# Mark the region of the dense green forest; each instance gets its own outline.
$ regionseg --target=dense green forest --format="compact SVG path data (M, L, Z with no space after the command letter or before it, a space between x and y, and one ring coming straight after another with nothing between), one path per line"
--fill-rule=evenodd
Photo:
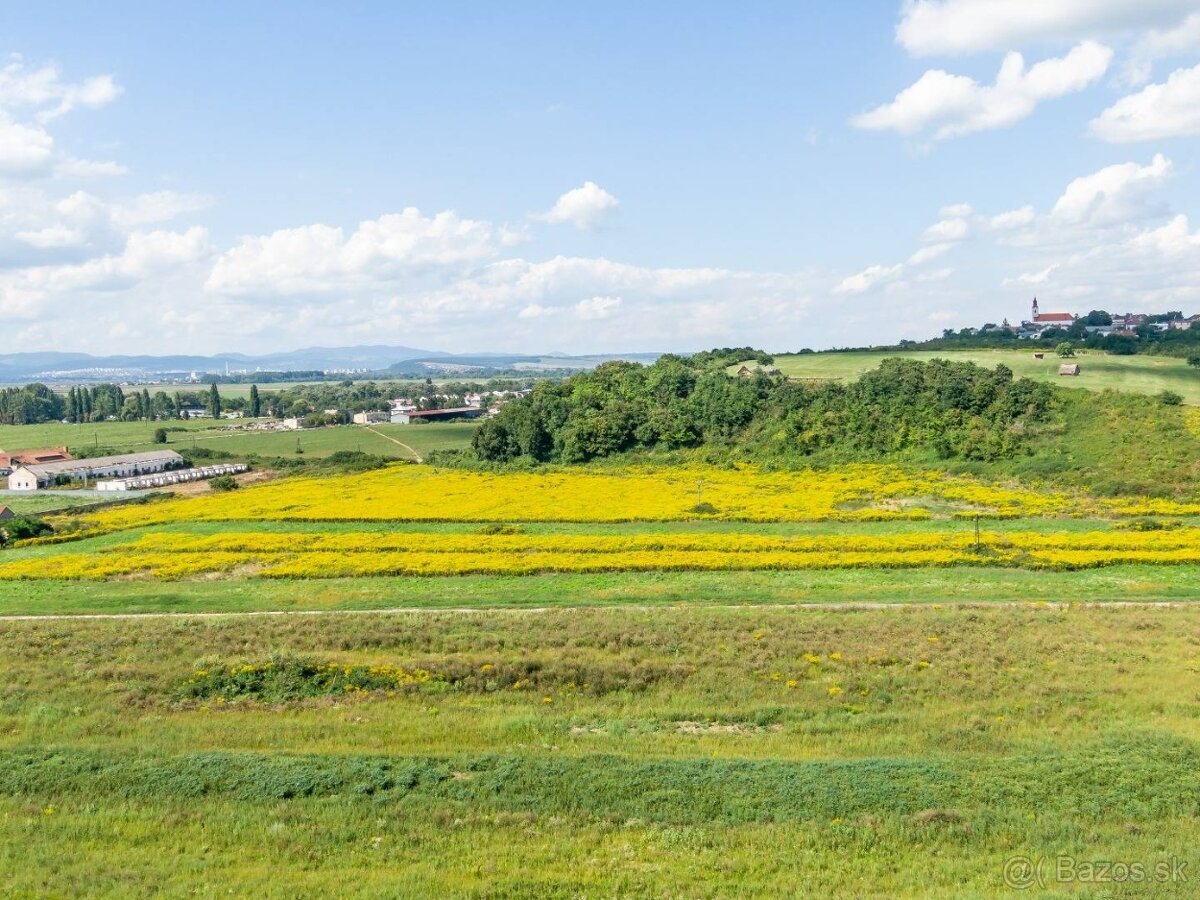
M710 446L738 447L759 456L805 457L829 448L875 455L919 448L945 459L990 460L1013 456L1022 450L1028 425L1045 419L1051 404L1051 388L1018 378L1003 365L989 371L969 363L889 359L854 383L805 384L761 373L749 378L729 378L724 366L745 357L741 351L715 351L690 357L667 355L650 366L614 361L560 382L539 384L527 398L508 403L497 417L482 424L473 441L474 453L487 462L509 462L522 458L542 462L576 463L633 450L672 450Z

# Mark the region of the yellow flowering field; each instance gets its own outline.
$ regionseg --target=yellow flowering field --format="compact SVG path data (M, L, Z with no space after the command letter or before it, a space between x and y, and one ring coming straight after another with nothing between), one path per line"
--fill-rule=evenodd
M972 529L891 534L834 533L796 536L709 531L659 534L501 534L383 531L257 531L237 527L238 522L572 522L683 521L815 522L920 521L939 516L1014 518L1199 514L1200 505L1148 500L1105 500L882 465L856 465L828 471L766 472L756 469L582 470L499 474L405 466L351 476L289 479L229 492L115 507L80 517L81 528L48 539L51 543L76 542L58 554L43 550L0 563L0 580L149 578L171 580L202 577L297 578L671 571L801 570L970 566L1073 569L1125 563L1200 564L1200 528L1182 527L1150 531L1104 530L1059 532L983 530L977 543ZM137 527L222 521L221 532L201 535L151 529L129 539L94 548L81 540Z
M836 535L791 537L736 534L598 535L476 535L425 533L355 533L333 534L230 533L217 535L153 534L103 549L30 558L0 566L0 579L104 579L136 576L167 580L214 574L272 578L315 578L391 576L515 575L655 571L710 571L934 568L953 566L991 566L1036 569L1076 569L1124 563L1200 564L1200 527L1154 532L984 532L977 547L971 534Z
M992 485L973 479L931 472L914 473L889 465L854 465L826 471L765 472L754 469L632 469L617 473L589 470L494 474L413 466L387 468L359 475L283 480L228 493L114 508L85 517L88 529L94 533L172 522L220 521L577 522L673 521L693 519L776 522L920 520L930 518L929 505L943 505L952 513L997 517L1113 515L1200 515L1200 505L1156 500L1098 500L1058 492Z
M427 553L432 554L559 553L700 552L874 553L934 550L974 550L974 534L935 532L880 535L851 535L781 536L738 533L601 535L517 534L512 535L372 532L327 533L232 532L213 535L194 535L179 533L151 533L103 551L110 553L148 552L253 554L306 553ZM981 531L980 545L991 550L1078 550L1101 551L1142 550L1184 550L1200 548L1200 528L1183 528L1146 532L1108 531L1046 533Z

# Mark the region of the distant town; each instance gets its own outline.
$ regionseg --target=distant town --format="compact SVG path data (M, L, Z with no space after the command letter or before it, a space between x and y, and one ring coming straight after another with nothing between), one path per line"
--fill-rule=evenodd
M1028 314L1014 324L1006 318L999 323L989 322L982 326L943 330L941 336L922 341L902 340L889 347L859 348L866 349L928 350L1010 346L1017 342L1030 342L1050 346L1066 341L1080 348L1098 350L1117 355L1154 354L1184 357L1200 357L1200 328L1193 328L1200 320L1200 314L1186 315L1181 311L1137 312L1112 312L1102 309L1093 309L1085 313L1044 309L1036 296L1031 303Z

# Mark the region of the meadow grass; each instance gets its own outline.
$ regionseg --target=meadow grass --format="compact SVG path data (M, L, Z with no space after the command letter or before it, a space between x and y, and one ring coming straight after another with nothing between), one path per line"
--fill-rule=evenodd
M160 422L104 422L75 424L54 422L26 425L0 425L0 448L10 451L66 445L71 448L99 447L104 448L149 448L152 444L155 430L159 428L183 429L187 431L201 431L214 428L213 420L192 419Z
M476 423L431 423L417 426L387 425L330 427L281 432L224 432L176 435L171 438L184 449L195 446L235 454L267 456L297 456L297 446L308 456L326 456L337 451L359 451L379 456L406 459L414 459L410 448L422 456L435 449L460 449L469 445Z
M48 423L33 425L0 425L0 449L15 450L65 445L75 451L96 447L117 452L138 452L164 446L153 442L154 434L159 427L168 429L167 448L185 452L193 447L217 450L237 455L296 457L297 445L302 449L303 455L326 456L334 452L359 450L366 453L400 459L412 459L413 454L395 441L406 444L422 456L436 449L460 449L468 446L477 424L466 422L434 423L414 426L410 425L345 426L293 431L247 431L229 430L229 425L244 424L246 420L234 420L218 424L206 419L148 422L107 422L78 424Z
M34 514L74 510L112 501L112 497L98 496L94 493L75 494L62 492L50 493L40 492L0 493L0 506L6 506L18 515Z
M918 360L941 359L974 363L989 369L1001 364L1008 366L1016 376L1057 385L1099 391L1108 389L1151 395L1170 390L1180 394L1189 405L1200 405L1200 370L1189 366L1182 358L1139 355L1123 356L1110 355L1099 351L1077 351L1077 358L1069 360L1081 364L1081 375L1065 378L1057 373L1062 361L1051 351L1044 351L1044 359L1035 359L1033 348L1008 350L862 351L785 355L775 357L775 365L789 377L849 381L877 367L882 359L896 357Z
M214 894L387 896L994 896L1003 892L1003 860L1017 853L1153 864L1173 857L1200 866L1195 800L1200 784L1194 687L1200 607L1041 609L1012 606L999 609L932 608L842 611L747 609L568 610L547 613L403 614L208 621L53 621L0 623L0 859L10 896L41 896L86 891L97 896ZM180 688L198 669L261 662L272 657L423 667L446 676L436 689L315 697L285 702L187 700ZM532 674L531 687L489 686L484 673L515 667ZM1194 883L1154 884L1153 896L1194 896Z
M1044 602L1190 601L1200 594L1200 566L1119 565L1073 572L980 568L959 569L683 572L622 572L520 576L465 575L448 577L401 577L243 580L227 578L162 581L130 578L116 581L0 581L0 615L286 612L341 610L568 607L708 606L813 603L918 603L922 604Z

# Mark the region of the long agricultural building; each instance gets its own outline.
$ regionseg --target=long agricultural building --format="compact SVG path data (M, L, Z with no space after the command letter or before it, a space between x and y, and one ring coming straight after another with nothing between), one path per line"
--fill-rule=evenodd
M249 465L228 463L167 471L161 473L121 479L102 480L95 483L95 489L101 491L117 491L142 490L208 479L222 475L232 475L249 471Z
M179 454L170 450L156 451L50 462L18 466L8 478L9 490L24 490L28 491L51 487L64 481L78 481L105 478L120 478L146 475L185 467L185 462Z

